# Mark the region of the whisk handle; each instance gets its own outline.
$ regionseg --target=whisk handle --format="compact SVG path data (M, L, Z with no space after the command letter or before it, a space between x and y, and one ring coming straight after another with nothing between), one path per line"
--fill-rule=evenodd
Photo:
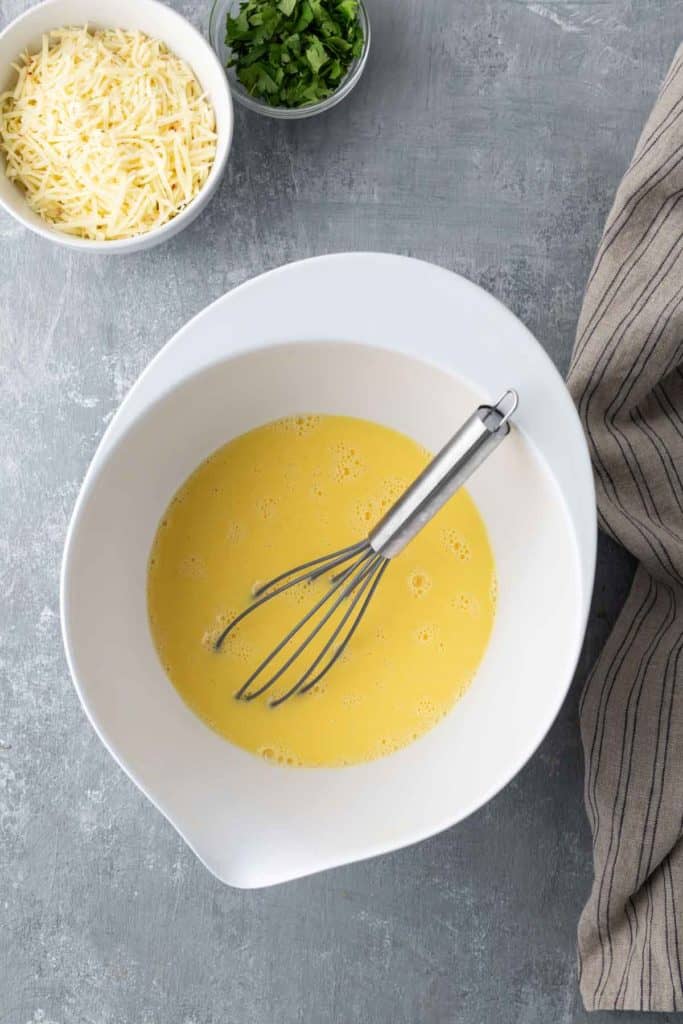
M494 406L483 405L478 408L388 511L370 533L368 539L373 550L387 558L398 555L413 538L489 456L510 432L509 418L518 406L518 394L513 390L508 390Z

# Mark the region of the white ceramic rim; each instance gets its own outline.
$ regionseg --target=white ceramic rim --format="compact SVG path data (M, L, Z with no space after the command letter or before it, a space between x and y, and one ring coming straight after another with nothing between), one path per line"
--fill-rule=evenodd
M9 207L0 194L0 205L8 215L27 229L51 242L71 249L101 254L118 255L150 248L171 238L189 224L198 215L214 194L224 173L231 148L234 128L234 114L231 90L225 73L212 46L196 28L179 13L160 0L137 0L138 3L159 11L161 17L176 20L204 51L206 59L215 65L225 83L225 101L229 116L227 133L218 140L218 153L207 179L200 191L186 207L170 221L151 231L125 239L99 241L71 236L47 225L36 222ZM34 17L36 11L59 7L62 0L42 0L11 21L0 33L0 44L22 24ZM96 14L92 20L93 25L99 20ZM62 24L55 24L54 29L61 28Z
M399 849L425 839L457 824L485 805L515 777L537 750L555 721L571 685L581 651L590 608L597 552L597 518L593 477L589 454L578 416L564 381L545 351L508 308L475 284L451 272L421 260L381 253L342 253L316 257L288 264L251 279L214 301L179 330L151 361L132 386L106 430L86 474L68 527L60 576L60 603L63 639L67 661L77 693L87 716L107 750L136 785L169 821L204 865L220 880L239 888L255 888L290 880ZM430 274L445 287L452 278L486 299L516 329L520 342L545 360L548 372L560 386L553 400L565 405L564 412L574 419L578 444L573 445L577 478L582 477L583 498L592 504L591 526L583 540L583 551L574 535L582 598L570 672L558 690L552 710L522 755L504 771L485 793L457 811L391 842L369 842L362 850L301 868L275 880L254 880L250 877L225 877L221 870L157 801L152 793L138 781L134 768L111 747L91 711L85 690L78 678L69 633L66 597L70 549L78 524L80 510L108 454L157 400L161 400L185 380L228 358L274 345L273 341L265 338L261 345L245 345L223 341L224 350L198 364L192 372L174 372L153 397L143 397L141 393L154 377L163 378L163 363L172 362L201 326L203 319L230 304L233 298L249 289L261 288L272 278L308 272L323 264L341 264L345 261L366 261L375 266L380 262L388 271L394 266L409 264ZM447 359L438 361L427 357L424 350L416 347L412 354L414 358L448 370ZM573 521L562 492L560 498L568 518ZM451 365L449 370L462 377L460 370ZM337 339L321 337L315 340L333 342Z

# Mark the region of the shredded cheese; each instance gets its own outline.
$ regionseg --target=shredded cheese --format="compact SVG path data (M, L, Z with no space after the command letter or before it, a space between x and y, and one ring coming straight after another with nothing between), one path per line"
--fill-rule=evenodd
M120 30L89 31L86 27L61 29L43 36L41 51L32 55L25 53L15 67L18 77L13 90L0 94L0 146L7 176L21 187L31 208L54 227L73 235L94 240L124 239L156 229L174 217L195 197L205 183L215 159L217 138L214 112L189 66L159 42L140 33Z

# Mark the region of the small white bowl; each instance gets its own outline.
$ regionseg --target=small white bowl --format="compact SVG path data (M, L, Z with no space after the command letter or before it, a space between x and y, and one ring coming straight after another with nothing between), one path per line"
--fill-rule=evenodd
M62 570L61 601L62 627L69 666L87 714L110 752L219 879L240 887L263 886L397 848L452 825L482 805L516 774L545 736L567 692L580 651L590 602L596 551L596 512L591 465L578 416L562 379L538 343L510 312L474 284L429 264L389 255L347 254L309 260L266 274L224 296L194 319L159 354L131 390L106 433L86 477L69 528ZM271 764L238 748L212 731L189 710L165 675L152 642L146 608L147 560L158 522L175 490L213 449L260 423L303 410L362 416L395 427L435 450L480 402L499 395L510 386L521 396L512 434L467 484L487 524L499 576L497 615L489 647L468 691L442 722L419 740L386 758L348 768L294 769Z
M12 65L24 51L34 52L39 50L43 33L61 28L87 25L92 28L118 28L141 31L150 36L161 40L192 69L215 111L218 140L215 161L205 184L193 201L173 219L156 229L129 239L106 241L97 241L70 236L47 223L30 209L20 188L6 177L3 158L0 154L0 205L21 224L50 241L70 248L94 253L115 254L132 253L150 248L172 237L193 221L205 207L215 192L225 169L231 144L234 118L231 94L225 73L211 46L187 20L159 0L45 0L11 22L0 34L0 93L10 87L16 75Z

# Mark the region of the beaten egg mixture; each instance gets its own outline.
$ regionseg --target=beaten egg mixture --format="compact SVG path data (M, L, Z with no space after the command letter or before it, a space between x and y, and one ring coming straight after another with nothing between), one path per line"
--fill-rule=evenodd
M158 528L149 562L148 603L152 637L167 675L189 707L212 728L238 746L273 761L292 766L341 766L375 759L403 747L430 729L449 711L468 686L486 649L495 614L496 584L494 561L485 526L468 492L460 490L388 568L362 622L339 661L312 691L271 709L265 696L248 704L233 697L258 663L329 586L324 580L298 586L259 609L236 628L218 653L213 644L226 625L249 603L254 586L295 565L362 539L431 458L428 452L406 436L376 423L342 416L299 415L261 426L226 444L202 463L175 495ZM297 680L289 671L273 693L283 692ZM318 651L310 657L298 663L300 675Z

